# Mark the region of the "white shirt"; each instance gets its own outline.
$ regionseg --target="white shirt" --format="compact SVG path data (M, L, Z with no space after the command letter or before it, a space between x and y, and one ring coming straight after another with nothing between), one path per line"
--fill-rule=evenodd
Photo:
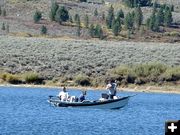
M109 94L112 95L114 95L116 91L117 84L115 83L109 84L111 83L109 83L106 88L107 89L109 90Z
M58 96L61 98L61 101L67 101L69 94L68 96L68 92L61 91Z

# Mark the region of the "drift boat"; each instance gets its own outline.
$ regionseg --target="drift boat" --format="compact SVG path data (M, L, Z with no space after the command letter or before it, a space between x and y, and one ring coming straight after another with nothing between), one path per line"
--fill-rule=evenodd
M66 101L62 101L57 97L49 96L48 102L57 107L73 107L84 108L88 108L105 109L119 109L123 107L128 104L128 101L131 96L122 97L115 99L98 100L91 101L87 100L85 100L82 102L74 102Z

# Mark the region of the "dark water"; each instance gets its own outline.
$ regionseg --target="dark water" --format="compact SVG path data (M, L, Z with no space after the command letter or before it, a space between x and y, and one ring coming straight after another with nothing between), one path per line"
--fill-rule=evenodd
M120 110L103 110L93 109L61 108L57 108L50 106L48 102L46 102L48 95L55 95L59 92L56 88L55 90L44 88L22 88L4 87L0 87L0 135L164 135L164 122L167 120L176 119L180 119L180 95L172 94L166 94L138 93L138 95L130 99L129 104L124 108ZM102 91L88 91L89 99L97 99ZM68 91L73 95L79 95L81 91L75 90L77 91ZM132 95L135 93L130 93L123 92L118 95Z

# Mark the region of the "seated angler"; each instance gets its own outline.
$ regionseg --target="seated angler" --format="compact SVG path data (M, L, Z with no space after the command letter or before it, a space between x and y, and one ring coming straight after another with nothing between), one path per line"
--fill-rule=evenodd
M61 101L67 101L69 99L69 95L67 91L66 92L66 87L63 87L63 90L58 94L58 98L59 97Z
M82 102L85 100L86 92L87 91L82 91L82 93L79 98L79 101Z

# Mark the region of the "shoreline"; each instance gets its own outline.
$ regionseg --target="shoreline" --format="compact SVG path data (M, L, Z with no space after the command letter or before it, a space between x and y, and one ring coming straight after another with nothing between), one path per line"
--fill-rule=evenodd
M180 94L180 88L178 89L177 87L177 89L173 86L163 86L165 87L157 86L152 86L148 85L150 86L143 86L127 87L118 87L118 92L136 92L153 93L163 93L176 94ZM33 88L52 88L56 89L63 88L58 86L45 85L41 85L25 84L21 85L5 84L0 84L0 87L16 87ZM104 91L106 90L105 87L89 87L75 86L66 87L69 89L88 90L104 90Z

